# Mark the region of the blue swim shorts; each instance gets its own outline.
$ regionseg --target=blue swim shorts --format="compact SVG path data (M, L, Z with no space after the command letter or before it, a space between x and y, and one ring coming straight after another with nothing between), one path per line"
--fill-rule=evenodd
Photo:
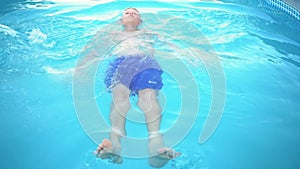
M136 93L140 90L148 88L159 90L163 87L162 78L161 76L163 72L159 64L153 57L147 56L122 56L115 59L109 64L105 74L105 80L104 80L106 87L109 91L117 84L120 83L124 85L129 89L130 89L132 93Z

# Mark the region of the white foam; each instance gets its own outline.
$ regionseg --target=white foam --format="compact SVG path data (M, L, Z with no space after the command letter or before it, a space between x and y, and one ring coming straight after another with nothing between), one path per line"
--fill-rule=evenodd
M57 42L53 41L50 43L46 43L47 37L48 39L47 35L42 32L39 28L37 28L33 29L31 32L27 32L25 33L29 34L28 39L31 41L28 43L32 44L36 44L41 45L47 48L52 48L56 43Z
M29 42L32 44L43 44L47 39L47 35L41 32L42 31L38 28L33 29L30 33L29 31L29 34L28 39L32 41Z
M114 0L53 0L51 1L55 3L66 4L76 4L89 5L102 4L112 2L114 2Z
M49 66L44 66L43 68L47 73L52 74L66 74L73 73L73 69L60 70Z
M86 16L88 15L82 16L71 16L71 18L73 18L77 20L91 20L106 21L116 17L120 15L120 11L111 11L113 12L109 12L102 14L96 15L92 15Z
M5 35L10 35L14 37L16 36L18 32L8 26L0 24L0 32L4 32Z

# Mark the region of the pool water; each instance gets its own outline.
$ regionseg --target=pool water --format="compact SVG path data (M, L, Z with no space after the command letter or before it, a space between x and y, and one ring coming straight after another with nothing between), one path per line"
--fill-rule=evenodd
M264 7L254 4L239 4L227 2L188 2L180 4L157 2L110 2L101 4L91 3L82 4L78 3L26 2L9 4L0 14L0 73L1 139L0 168L7 169L73 168L88 169L149 168L146 158L135 158L125 157L123 165L115 165L100 159L96 159L93 155L97 142L86 129L76 106L74 96L74 71L79 59L86 56L84 48L97 46L92 40L100 30L106 31L107 25L118 28L117 22L126 7L133 6L140 10L143 18L143 28L152 29L161 35L157 46L158 60L170 70L174 70L175 74L167 73L163 75L165 85L159 97L163 103L163 118L162 131L168 131L178 120L182 102L189 102L186 114L182 115L187 126L191 125L191 129L174 147L183 154L162 168L183 169L224 169L293 169L299 167L300 146L300 105L300 36L298 28L289 24L297 25L300 21L292 18L288 20L277 13L265 11ZM205 142L199 142L199 137L210 111L213 97L217 97L213 91L211 75L205 66L205 57L197 59L196 54L188 54L189 50L195 52L195 47L219 59L226 84L226 97L224 110L217 128ZM97 59L98 66L93 82L95 94L92 99L96 100L99 110L107 121L109 112L110 94L105 91L102 81L104 72L109 60L107 55ZM143 138L147 136L146 127L135 121L141 116L131 115L127 127L128 137ZM107 131L93 129L100 141ZM190 100L180 100L183 90ZM179 48L174 49L167 45L166 39ZM183 63L184 67L172 68L177 63ZM197 84L196 89L189 86L190 82ZM180 73L188 70L193 76ZM180 18L178 23L170 22L175 18ZM137 97L131 97L132 104L136 101ZM179 34L190 30L190 34ZM199 45L200 40L206 44ZM197 113L193 119L193 113ZM134 151L135 147L129 147ZM86 111L91 109L87 106Z

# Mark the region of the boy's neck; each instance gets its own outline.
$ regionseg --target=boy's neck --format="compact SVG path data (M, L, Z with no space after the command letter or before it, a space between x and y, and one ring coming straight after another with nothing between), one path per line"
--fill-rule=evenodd
M137 31L138 30L137 27L124 26L124 31L129 32Z

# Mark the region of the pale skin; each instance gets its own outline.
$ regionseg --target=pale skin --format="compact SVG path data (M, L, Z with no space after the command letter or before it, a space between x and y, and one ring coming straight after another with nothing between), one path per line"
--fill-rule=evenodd
M174 158L180 155L180 154L171 149L164 147L163 136L158 132L160 131L161 117L161 112L162 110L157 98L157 91L150 88L146 88L138 91L138 100L137 105L144 114L146 120L147 128L149 135L149 146L148 144L149 159L148 161L150 166L158 168L163 167L169 160ZM129 98L131 90L124 85L118 82L112 89L112 98L113 100L111 104L110 114L110 118L112 130L110 134L110 139L104 139L95 152L96 156L104 159L111 158L113 163L122 163L121 152L121 139L122 135L126 135L125 127L126 121L126 115L130 108L130 102ZM134 8L129 8L124 11L121 21L125 32L131 32L138 31L138 27L141 23L140 13Z

